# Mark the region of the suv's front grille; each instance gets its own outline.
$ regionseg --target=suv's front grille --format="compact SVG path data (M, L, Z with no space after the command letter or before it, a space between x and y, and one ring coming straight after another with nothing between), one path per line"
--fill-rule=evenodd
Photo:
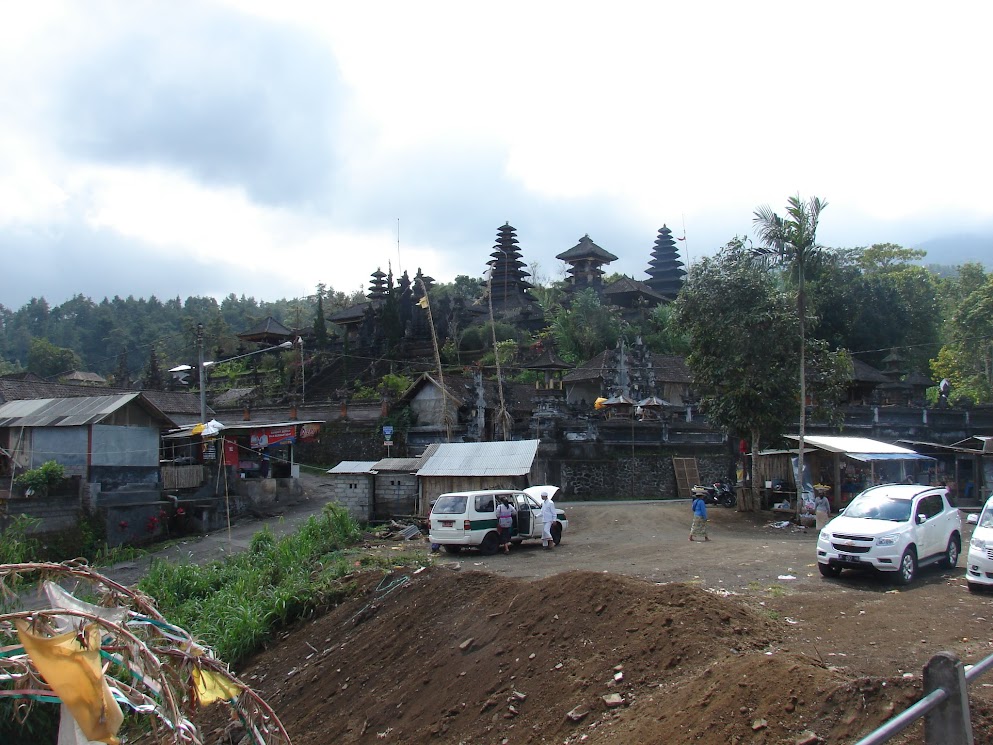
M874 542L874 538L870 536L864 536L840 534L835 533L833 537L838 540L846 540L870 543L870 544Z
M856 554L857 553L867 553L871 549L871 545L859 546L861 545L849 545L837 543L833 543L832 545L835 550L842 553Z

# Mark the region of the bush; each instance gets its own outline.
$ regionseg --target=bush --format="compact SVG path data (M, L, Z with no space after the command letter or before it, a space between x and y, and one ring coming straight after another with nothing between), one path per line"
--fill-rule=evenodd
M39 560L40 543L29 535L30 530L40 524L40 520L32 518L22 514L11 519L7 527L0 534L0 564L28 563Z
M51 488L59 485L65 478L65 473L62 465L53 460L43 463L40 467L26 471L14 479L14 484L26 490L31 490L33 494L40 496L47 495Z

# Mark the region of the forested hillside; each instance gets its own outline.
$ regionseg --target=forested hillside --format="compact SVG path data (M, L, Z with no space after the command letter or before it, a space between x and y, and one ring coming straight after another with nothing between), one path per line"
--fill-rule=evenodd
M96 302L80 294L59 305L51 306L43 297L34 299L16 311L0 306L0 372L12 372L27 369L46 378L75 369L85 370L117 378L126 370L131 379L136 379L147 366L153 347L159 361L166 365L195 361L195 329L197 323L204 323L209 352L234 350L239 345L236 335L270 315L293 329L312 326L317 303L316 297L268 302L231 294L220 301L207 297L176 298L164 301L154 298L115 297ZM346 299L331 292L332 307L343 304Z
M966 399L974 403L993 401L993 278L980 263L954 267L921 267L925 252L885 243L864 248L820 250L806 270L807 291L806 320L809 339L829 350L846 350L852 358L881 369L888 354L897 349L908 371L951 383L951 400ZM205 353L211 360L239 353L238 335L270 316L289 327L324 339L325 321L315 326L321 308L324 319L364 298L360 292L347 295L318 284L314 296L265 302L231 293L220 302L210 296L168 299L117 297L96 302L80 294L54 307L40 296L15 311L0 304L0 375L28 371L50 380L73 370L97 372L120 386L142 379L154 352L159 370L196 361L195 328L201 322L205 330ZM447 324L447 336L438 340L444 363L461 366L460 350L486 350L492 360L491 338L498 337L505 374L513 374L519 355L549 339L560 357L575 364L586 361L605 349L640 338L653 353L690 355L695 343L689 330L674 321L673 306L664 304L639 314L624 316L590 290L568 294L563 281L537 281L530 292L543 309L545 328L530 333L498 319L494 334L482 319L471 325ZM729 314L709 314L704 318L739 344L747 335L733 331L770 323L768 318L753 318L736 297L740 282L721 292L722 301L735 311ZM450 283L437 283L430 290L436 325L453 298L469 306L479 300L482 290L480 281L462 275ZM770 272L769 292L790 292L795 279L788 268L763 266L748 258L742 276ZM710 259L704 258L690 268L685 289L691 288ZM718 285L712 278L700 291L713 292ZM405 354L393 347L381 351L381 356ZM386 302L379 314L389 313L397 304ZM331 350L307 344L308 353ZM377 322L398 324L383 316ZM386 296L397 290L389 283ZM731 263L725 273L737 271Z

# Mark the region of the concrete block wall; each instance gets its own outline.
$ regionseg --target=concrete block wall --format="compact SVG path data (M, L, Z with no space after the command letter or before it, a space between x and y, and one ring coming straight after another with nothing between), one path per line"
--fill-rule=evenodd
M374 511L377 518L388 518L394 516L409 516L415 514L418 486L416 474L394 473L380 473L375 476L375 507Z
M372 475L360 474L331 474L332 494L335 501L345 507L353 518L360 522L368 522L372 516L372 500L374 481Z

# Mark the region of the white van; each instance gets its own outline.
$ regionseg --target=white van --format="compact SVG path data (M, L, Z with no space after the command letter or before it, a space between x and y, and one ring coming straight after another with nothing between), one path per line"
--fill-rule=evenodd
M976 526L970 541L966 566L966 580L970 591L977 591L980 587L993 585L993 495L991 495L978 515L974 513L967 516L967 522Z
M543 524L540 493L545 490L553 500L560 489L554 486L539 486L521 490L484 490L442 494L434 502L429 515L429 540L432 545L442 546L448 553L459 553L463 548L478 547L481 553L489 555L496 553L499 547L499 542L495 512L498 499L506 496L518 508L511 534L513 543L517 544L526 539L541 539ZM557 546L560 542L568 524L564 510L556 509L557 518L551 527L551 536Z

